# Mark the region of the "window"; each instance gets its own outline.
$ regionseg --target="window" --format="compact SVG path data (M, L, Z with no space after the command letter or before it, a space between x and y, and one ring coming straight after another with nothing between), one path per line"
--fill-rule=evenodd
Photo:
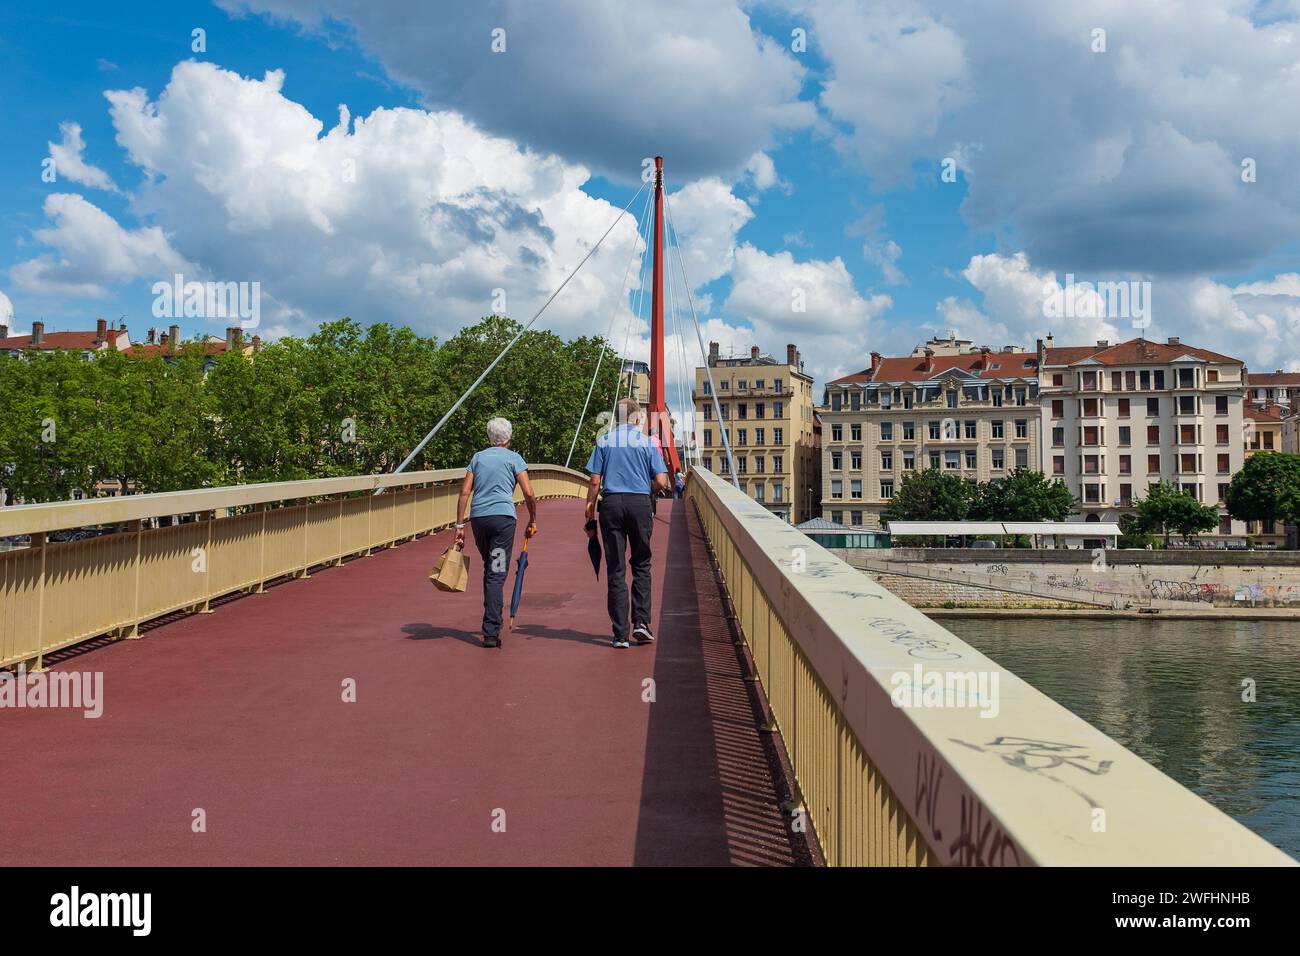
M858 528L862 523L862 516L863 512L859 510L850 511L850 519L853 526Z
M840 392L836 391L831 394L831 407L832 411L837 411L841 410L842 397Z
M933 469L937 469L940 467L941 459L940 452L936 451L929 451L928 455L929 467Z
M1021 419L1015 421L1015 437L1018 439L1023 439L1028 437L1027 420Z
M784 417L783 412L783 402L773 402L773 418L779 419Z
M1161 470L1161 457L1157 454L1148 454L1148 474L1159 474Z
M754 472L760 474L765 472L765 456L761 455L757 455L754 459L755 463Z
M1182 444L1193 444L1197 443L1197 435L1196 437L1197 427L1193 424L1183 424L1179 426L1179 442Z
M1154 390L1164 390L1165 388L1164 370L1155 370L1153 374Z
M703 458L703 466L706 470L713 471L713 461L712 456L706 455Z
M773 444L778 445L783 445L783 428L773 428Z
M773 387L776 392L779 393L783 391L783 380L779 378L774 379Z
M1217 470L1219 474L1228 474L1230 471L1230 456L1226 453L1221 453L1217 455Z
M1197 396L1179 396L1177 400L1177 413L1181 415L1190 415L1197 414Z
M1224 415L1228 414L1228 396L1215 396L1215 409L1216 415Z
M740 419L748 419L748 403L738 403L737 410L737 417Z
M737 429L736 433L737 435L737 440L736 444L740 446L745 446L747 443L747 429Z
M975 449L965 449L965 467L968 469L975 469L977 466L977 455Z
M1064 383L1064 377L1063 373L1053 373L1052 378L1052 385L1055 387L1062 387Z
M1127 447L1131 445L1131 426L1120 426L1118 429L1118 435L1119 445L1123 447Z
M755 419L763 419L765 416L765 403L755 403Z
M1003 403L1003 392L1002 388L998 386L994 386L990 391L993 407L1002 407Z
M724 379L719 382L719 389L722 391L726 391L730 389L730 381Z
M1065 475L1065 456L1061 455L1058 455L1053 457L1053 475Z
M1051 403L1051 414L1054 419L1062 419L1064 416L1064 399L1053 399Z
M1124 418L1130 417L1130 398L1121 398L1117 400L1119 417Z
M712 416L712 404L706 404L702 406L703 412L703 420L711 420Z
M1025 387L1015 387L1015 406L1024 407L1027 403L1027 393Z
M940 439L940 431L941 423L938 421L930 421L927 423L928 427L928 436L931 441L936 441Z
M903 440L908 441L915 440L915 423L910 421L906 421L902 423L902 436Z
M1274 433L1270 430L1262 433L1262 448L1266 450L1270 450L1274 449Z
M765 428L755 428L755 444L759 446L765 445Z
M1120 507L1130 507L1132 503L1132 483L1122 483L1120 486Z
M1079 412L1081 417L1099 417L1100 400L1096 398L1086 398L1079 401Z
M1150 387L1150 374L1149 370L1142 370L1140 373L1140 389L1144 391Z
M1158 417L1160 413L1159 401L1159 397L1148 397L1146 401L1147 407L1147 417Z
M772 496L772 501L775 503L780 503L783 499L783 484L780 482L774 482L772 486L773 491Z
M837 524L842 523L843 511L831 511L831 520Z
M703 430L704 444L707 447L713 445L712 432L712 428L707 428Z
M893 422L880 422L880 441L893 441ZM860 433L858 437L860 441Z
M1099 446L1102 442L1102 431L1100 426L1086 426L1081 429L1081 444L1085 446Z
M761 482L754 485L754 499L759 502L764 502L764 486Z
M991 437L994 439L1002 439L1004 436L1004 422L1000 420L991 421Z
M893 499L894 491L894 482L891 480L881 480L880 485L880 497L885 500Z
M832 499L842 499L843 495L843 482L840 480L832 480L831 485L831 495Z
M1064 447L1065 428L1061 426L1052 427L1052 447Z
M850 454L850 466L852 470L861 470L862 464L862 454L861 450L853 450Z
M1015 450L1015 464L1016 468L1028 468L1028 449L1024 447L1017 447Z
M968 420L964 422L964 437L967 439L975 439L977 436L977 422L975 421Z
M1130 370L1125 372L1125 384L1126 390L1136 390L1136 375L1134 371Z
M784 471L783 466L783 456L777 455L772 457L773 472L780 473Z
M1131 455L1119 455L1119 473L1125 475L1133 473L1132 472L1131 460L1132 461Z
M851 493L851 497L854 499L862 499L862 481L859 479L854 479L850 481Z
M994 470L1003 470L1005 466L1005 448L993 448L991 451L991 468Z
M748 390L748 381L745 379L739 379L736 383L737 390Z
M831 454L831 470L836 471L842 470L842 453L838 451L833 451Z
M852 423L850 426L851 441L862 441L862 427L861 423Z
M880 453L881 470L886 471L892 470L893 456L892 450L886 449L882 449Z
M1178 374L1178 383L1180 388L1191 388L1195 387L1195 382L1194 369L1190 368L1181 368L1177 370Z
M957 470L960 468L961 458L960 452L956 450L944 452L944 470Z
M834 442L840 442L843 440L842 433L842 424L833 424L831 430L831 440Z
M1147 429L1147 445L1156 445L1160 444L1160 426L1156 425L1150 425Z
M947 394L947 408L954 409L958 407L958 392L954 390L950 390Z
M902 462L903 470L908 471L915 470L915 452L911 449L902 451L903 458Z
M861 393L855 389L850 396L850 408L855 411L859 410L861 406Z
M1096 455L1086 455L1081 456L1082 466L1082 472L1085 474L1098 474L1100 471L1100 456Z
M737 458L737 466L738 474L743 475L747 473L747 457L742 455Z
M1218 483L1218 502L1222 503L1226 500L1226 496L1230 485L1227 483Z

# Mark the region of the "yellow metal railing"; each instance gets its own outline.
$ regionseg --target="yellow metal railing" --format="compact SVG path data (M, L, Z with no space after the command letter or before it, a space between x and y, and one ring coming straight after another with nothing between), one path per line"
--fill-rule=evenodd
M328 565L453 524L463 468L395 475L351 477L249 485L0 508L0 537L30 535L32 547L0 553L0 667L23 663L39 669L46 654L99 636L136 637L141 623L178 610L205 611L213 599L242 590L259 591L270 580L289 575L305 576L313 567ZM587 476L559 466L532 465L528 473L538 498L585 496ZM59 543L47 539L52 531L107 525L126 526L126 531ZM145 527L150 518L198 517L166 527Z
M953 635L708 471L694 468L688 487L738 626L790 759L805 811L829 864L838 865L1296 865L1294 860ZM939 693L924 692L937 677Z

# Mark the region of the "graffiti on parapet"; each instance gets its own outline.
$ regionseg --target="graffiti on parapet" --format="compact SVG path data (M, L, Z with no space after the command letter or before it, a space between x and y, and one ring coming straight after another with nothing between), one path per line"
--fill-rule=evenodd
M1009 567L1005 564L993 564L988 566L988 573L991 575L995 574L1000 575L1009 575Z
M1107 776L1113 765L1113 761L1092 756L1086 746L1014 736L1000 736L985 744L977 744L951 737L951 741L981 753L997 756L1007 765L1020 769L1065 787L1085 801L1091 807L1097 807L1099 803L1071 782L1051 772L1067 766L1093 777Z
M937 841L942 839L942 833L938 826L937 816L938 800L943 778L943 768L934 754L917 752L916 778L914 800L914 818L921 823L928 834L927 839Z
M1085 581L1076 570L1071 578L1059 573L1049 573L1043 582L1049 587L1065 589L1090 590L1091 586L1089 582Z
M909 655L922 660L959 660L964 654L952 649L955 639L952 641L936 637L928 637L898 620L880 617L869 619L865 622L867 626L888 638L889 642L907 649Z
M977 800L964 794L961 797L960 832L949 848L953 863L962 866L1020 866L1022 862L1017 848L995 820Z

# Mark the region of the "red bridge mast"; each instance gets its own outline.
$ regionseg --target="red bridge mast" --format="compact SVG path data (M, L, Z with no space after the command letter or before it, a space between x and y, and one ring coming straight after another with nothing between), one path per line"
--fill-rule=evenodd
M665 460L673 477L682 468L673 436L671 422L665 400L664 367L663 266L664 243L663 186L663 157L655 156L653 277L652 286L652 316L649 402L647 411L649 433L659 439Z

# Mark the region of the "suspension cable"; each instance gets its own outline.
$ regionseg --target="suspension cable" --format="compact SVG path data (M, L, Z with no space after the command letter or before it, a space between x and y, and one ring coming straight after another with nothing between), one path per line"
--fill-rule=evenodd
M723 441L732 483L736 489L740 490L733 453L726 422L723 418L706 352L702 335L681 253L679 237L673 224L670 205L666 189L664 196L668 231L673 239L673 245L676 250L679 267L686 296L697 337L698 344L709 384L709 388Z
M632 263L637 259L642 236L643 224L648 224L651 193L647 193L645 205L637 227L637 241L633 243L632 253L629 257L625 272L604 338L593 375L575 431L565 464L566 468L570 466L572 458L591 398L609 342L620 305L625 303L625 291Z
M395 470L394 474L402 472L416 457L488 375L530 328L586 263L591 258L622 219L624 215L649 184L643 182L641 187L618 213L598 242L591 248L574 269L528 321L507 344L496 357L442 417L438 422ZM380 494L383 489L379 487L374 494Z
M645 300L645 290L650 281L646 278L650 267L650 258L642 254L642 267L639 273L639 284L637 298L637 307L634 315L629 309L628 320L624 343L620 356L620 370L610 414L611 427L617 426L618 422L617 413L617 407L622 387L632 327L633 318L641 321ZM647 219L647 232L646 249L649 250L649 219Z

